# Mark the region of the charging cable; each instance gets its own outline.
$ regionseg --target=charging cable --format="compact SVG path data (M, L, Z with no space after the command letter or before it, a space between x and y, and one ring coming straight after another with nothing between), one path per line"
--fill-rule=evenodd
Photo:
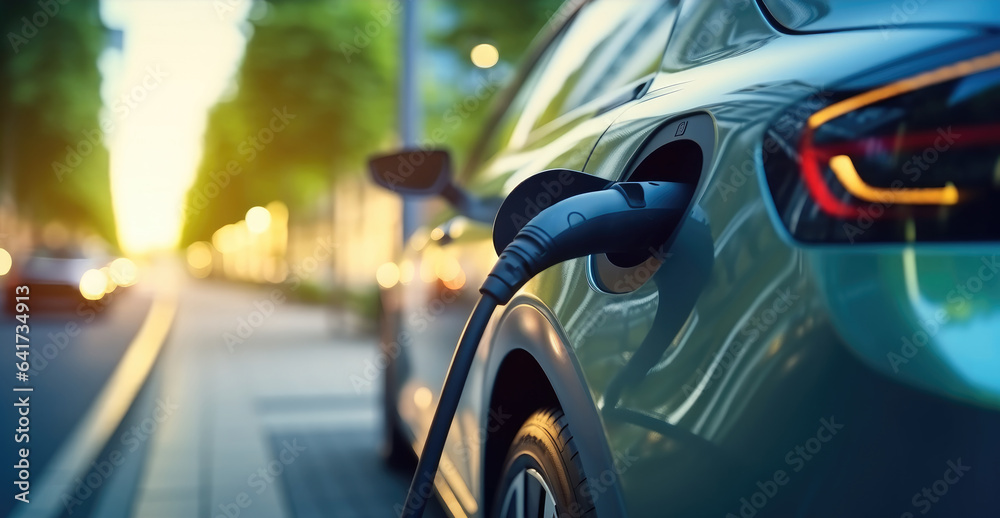
M693 193L693 185L667 182L620 182L611 184L605 189L576 195L558 202L540 212L526 224L503 250L480 290L481 295L464 329L454 354L404 505L401 518L421 518L428 498L433 492L433 483L451 424L453 419L478 346L496 307L507 304L516 292L535 275L549 267L570 259L600 253L636 253L658 248L668 241L684 215ZM497 218L513 216L501 210Z

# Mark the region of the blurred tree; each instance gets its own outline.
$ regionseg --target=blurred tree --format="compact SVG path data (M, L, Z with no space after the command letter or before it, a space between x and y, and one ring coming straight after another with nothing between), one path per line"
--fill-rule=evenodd
M365 157L391 134L395 103L394 71L399 1L377 0L368 2L305 0L297 2L258 3L251 14L252 32L236 79L237 90L233 97L218 104L209 117L203 160L188 198L183 244L210 237L217 228L242 218L248 207L282 199L290 208L292 218L299 211L307 210L323 197L335 176L361 171ZM214 197L215 187L225 188L225 194Z
M77 0L73 2L3 2L0 6L0 20L6 45L0 52L0 109L2 116L0 135L0 172L3 176L3 187L11 196L22 215L39 224L59 220L97 232L110 243L116 243L110 191L108 153L104 146L99 117L102 106L100 94L101 77L96 63L107 42L107 32L99 17L99 0Z
M251 14L252 33L236 81L237 93L219 103L210 115L201 165L188 197L183 244L209 238L216 229L242 218L247 208L280 199L290 207L292 216L310 210L337 178L362 171L365 158L373 151L395 145L399 18L402 0L343 1L337 0L304 0L297 2L258 2ZM422 21L431 56L422 56L420 73L425 101L424 144L450 146L460 158L490 110L490 102L535 35L562 4L562 0L499 2L483 0L422 0ZM475 68L468 57L472 47L486 41L500 48L501 64L487 71ZM270 123L283 111L288 122L280 131L271 131Z
M493 0L439 0L455 11L455 16L449 24L433 36L433 41L457 50L467 57L473 46L482 43L491 43L499 49L501 58L516 62L524 54L533 38L550 18L557 12L565 0L523 0L500 2Z
M502 2L490 0L426 0L429 7L424 15L434 15L435 19L426 21L425 25L433 59L435 54L445 54L450 67L449 76L442 77L444 72L438 68L431 68L424 79L433 86L424 88L425 104L425 137L432 144L447 144L460 163L478 135L478 130L492 111L492 98L506 83L516 66L520 65L533 39L558 10L565 0L521 0ZM489 70L478 69L471 61L469 52L481 42L491 44L499 50L500 62Z

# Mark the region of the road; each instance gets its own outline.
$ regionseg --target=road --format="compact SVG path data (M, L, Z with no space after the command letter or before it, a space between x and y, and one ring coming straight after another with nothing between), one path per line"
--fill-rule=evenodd
M5 323L0 327L9 339L3 341L10 345L6 407L11 410L18 397L30 396L29 443L15 443L14 438L19 415L12 410L4 411L4 445L2 454L4 466L14 466L17 450L26 446L30 449L29 460L32 476L37 478L48 466L58 448L62 446L73 429L77 426L131 342L150 307L150 296L133 290L119 289L104 301L78 311L54 313L32 312L29 304L29 359L31 364L28 383L15 381L15 361L22 361L14 357L15 326L20 324L12 315L1 313ZM0 505L0 514L6 515L15 501L8 495ZM17 386L34 388L32 393L14 393L9 389ZM13 470L6 472L11 478Z
M375 338L342 313L332 319L329 309L292 302L295 294L287 288L267 288L193 279L174 273L169 281L124 295L92 322L79 325L82 331L32 376L32 477L42 478L52 456L78 428L149 313L152 301L168 290L176 301L176 315L149 380L123 424L117 427L98 455L79 472L76 484L56 492L73 516L214 517L391 517L404 496L409 474L386 470L378 460L378 380L369 376L377 348ZM68 318L33 321L32 336L59 340ZM92 493L84 487L88 476L101 482ZM426 516L444 516L436 504ZM12 441L3 453L13 461ZM14 424L14 413L7 412L7 422Z

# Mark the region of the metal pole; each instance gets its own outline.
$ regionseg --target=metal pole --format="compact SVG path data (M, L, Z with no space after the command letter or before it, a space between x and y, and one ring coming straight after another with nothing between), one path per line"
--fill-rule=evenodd
M420 38L417 22L419 0L403 0L403 22L401 42L402 67L400 85L399 116L400 134L404 148L415 148L419 145L420 109L420 98L416 78L416 69ZM419 201L410 197L404 197L402 213L402 237L404 244L421 223L421 207Z

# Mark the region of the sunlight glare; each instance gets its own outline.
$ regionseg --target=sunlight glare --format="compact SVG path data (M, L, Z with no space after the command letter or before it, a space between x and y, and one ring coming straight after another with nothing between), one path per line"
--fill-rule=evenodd
M125 252L134 253L174 247L179 240L185 199L199 164L208 111L230 85L245 46L245 37L239 28L251 3L243 1L232 16L219 16L212 3L195 0L150 0L139 2L124 0L105 0L102 4L102 18L109 27L123 30L122 49L109 49L99 62L103 78L104 118L111 123L105 137L110 153L112 195L119 240Z

